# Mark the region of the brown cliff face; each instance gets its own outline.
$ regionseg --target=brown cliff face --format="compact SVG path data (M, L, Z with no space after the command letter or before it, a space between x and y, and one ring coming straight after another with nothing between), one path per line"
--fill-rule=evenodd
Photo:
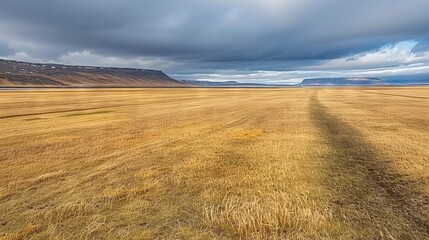
M73 66L53 64L38 64L0 59L0 87L186 87L191 85L173 79L161 71L144 69L100 67L78 66Z

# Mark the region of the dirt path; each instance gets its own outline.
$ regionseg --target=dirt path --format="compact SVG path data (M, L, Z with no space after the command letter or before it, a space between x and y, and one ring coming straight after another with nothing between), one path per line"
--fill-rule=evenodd
M343 216L346 221L350 221L350 225L365 236L365 232L379 231L382 238L419 239L429 237L428 208L429 204L428 197L418 190L419 186L415 183L408 181L390 165L389 161L383 159L361 133L352 126L333 115L329 111L322 103L316 91L311 97L309 107L312 120L319 130L328 148L332 149L332 156L327 156L327 159L332 159L332 179L328 180L332 190L337 192L338 199L333 200L339 217Z

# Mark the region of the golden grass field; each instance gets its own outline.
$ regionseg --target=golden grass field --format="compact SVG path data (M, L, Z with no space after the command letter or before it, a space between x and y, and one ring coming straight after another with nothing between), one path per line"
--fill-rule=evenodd
M429 239L429 88L417 88L337 88L241 89L129 89L0 91L0 238L5 239Z

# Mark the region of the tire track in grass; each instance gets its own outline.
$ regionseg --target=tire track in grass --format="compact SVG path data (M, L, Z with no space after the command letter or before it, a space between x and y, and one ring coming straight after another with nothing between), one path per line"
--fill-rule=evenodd
M388 96L397 97L409 98L420 99L424 99L429 100L429 97L417 96L405 95L401 94L385 93L380 92L376 92L365 90L361 90L361 92L363 92L371 94L375 94Z
M57 110L39 113L27 113L10 115L4 116L0 116L0 119L4 119L22 117L35 116L51 114L63 113L67 113L83 111L95 110L110 109L108 108L120 107L117 105L113 106L99 107L83 108L73 109Z
M393 168L390 162L384 159L372 144L367 141L364 135L348 123L329 113L328 109L319 101L316 91L310 99L309 109L311 118L326 142L328 148L331 149L332 155L326 156L327 161L332 160L328 163L333 165L329 168L332 176L327 183L334 193L334 208L338 209L339 215L343 215L346 221L350 221L352 228L356 228L359 235L361 230L369 232L378 230L382 238L388 236L403 239L429 238L429 196L422 191L419 184L406 179L406 176Z
M144 150L136 151L140 148L145 149L170 149L175 146L188 145L185 149L180 149L173 151L178 153L178 158L164 167L163 172L167 176L173 168L178 166L188 159L191 152L196 150L188 146L195 146L203 151L210 151L203 147L211 142L210 137L218 133L249 123L264 121L274 110L268 106L264 105L260 107L252 108L250 114L243 114L242 110L237 112L230 116L234 120L226 121L228 113L220 112L219 121L223 121L222 125L215 129L205 128L190 134L184 134L170 140L166 143L161 143L158 147L150 143L143 146L136 146L132 148L128 148L120 152L116 152L113 158L109 161L95 162L91 165L86 166L84 172L80 171L68 172L67 179L75 178L77 182L73 184L63 185L62 189L53 192L49 199L58 199L60 194L66 192L71 192L77 188L84 189L85 184L94 183L94 178L100 181L107 182L103 177L110 173L119 171L127 166L122 157L126 156L131 160L128 160L128 167L130 162L137 161L139 155ZM161 197L156 201L165 203L165 206L170 207L176 206L174 202L171 202L171 196L178 198L180 203L177 207L179 213L184 215L174 215L175 219L165 218L157 221L164 221L153 226L160 226L163 231L167 232L181 224L201 227L197 213L199 213L198 209L186 204L197 202L193 195L182 190L185 186L175 183L177 185L166 187L170 194ZM118 209L127 203L124 199L112 199L113 203ZM159 209L155 207L151 211L158 214ZM34 200L36 205L42 205L39 200ZM98 187L102 190L107 185L101 185ZM105 210L106 206L100 205L100 208ZM170 184L174 180L165 180ZM100 201L104 198L100 198L93 201ZM90 198L85 200L92 203ZM57 205L62 201L56 200ZM164 162L157 165L163 166ZM137 164L133 166L143 166ZM103 203L96 202L96 204L102 204ZM278 102L276 106L281 104ZM213 117L213 121L217 119ZM127 170L129 174L131 170Z

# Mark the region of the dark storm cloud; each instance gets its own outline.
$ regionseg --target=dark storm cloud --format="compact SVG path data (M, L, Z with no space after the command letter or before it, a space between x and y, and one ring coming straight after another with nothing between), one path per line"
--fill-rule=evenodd
M292 0L288 1L276 0L190 0L174 1L160 0L154 1L120 0L80 0L68 1L46 0L30 1L2 0L0 10L0 52L3 42L9 50L39 59L50 61L62 61L90 63L96 59L93 55L112 58L108 61L95 62L92 64L119 64L122 58L124 64L158 66L174 73L194 73L215 72L219 70L239 70L245 72L264 70L277 71L299 69L303 67L317 65L330 60L354 55L364 52L378 49L385 45L404 41L429 39L429 19L427 12L429 0L370 0L356 1L334 0ZM427 43L417 43L414 50L427 49Z
M13 53L14 52L10 50L5 42L1 42L0 40L0 56L3 56L8 55Z

